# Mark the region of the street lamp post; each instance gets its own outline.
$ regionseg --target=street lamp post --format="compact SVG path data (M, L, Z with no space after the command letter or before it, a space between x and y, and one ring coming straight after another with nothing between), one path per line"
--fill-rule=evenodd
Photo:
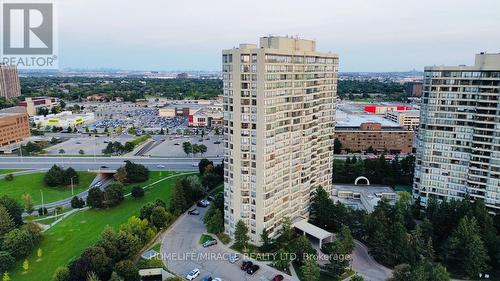
M74 187L73 178L76 176L72 176L74 177L71 177L70 181L71 179L71 188L72 194L74 197Z

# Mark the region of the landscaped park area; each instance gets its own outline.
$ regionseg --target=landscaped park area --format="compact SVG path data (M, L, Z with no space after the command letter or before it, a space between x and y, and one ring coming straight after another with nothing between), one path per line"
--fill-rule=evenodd
M137 216L142 206L158 198L169 204L171 193L177 179L185 174L174 172L156 172L152 171L148 180L140 184L135 184L132 186L137 186L146 187L144 197L136 198L127 195L122 203L115 207L104 209L84 209L76 213L69 216L60 222L44 232L42 241L39 246L43 255L39 257L36 250L32 255L27 258L29 265L29 270L24 270L20 261L10 273L11 280L21 281L42 280L51 280L56 269L61 266L68 264L71 260L76 258L88 247L94 244L100 238L100 234L104 229L108 225L116 230L122 224L126 222L132 216ZM125 190L130 190L131 187L126 186Z
M10 182L6 179L0 179L0 196L6 195L17 200L18 202L22 202L22 196L28 194L31 196L35 205L41 205L41 193L43 191L44 203L49 203L64 199L72 196L71 186L53 187L47 186L43 181L45 173L41 172L37 173L20 175L14 175L12 180ZM74 185L74 193L75 195L89 188L90 185L96 176L96 173L78 172L79 182Z

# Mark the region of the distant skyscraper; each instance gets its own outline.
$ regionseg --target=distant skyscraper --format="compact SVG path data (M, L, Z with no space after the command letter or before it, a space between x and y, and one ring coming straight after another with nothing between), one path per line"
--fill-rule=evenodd
M0 64L0 97L9 98L17 97L21 95L19 78L17 68L14 66Z
M474 199L483 199L489 208L500 210L500 60L500 54L476 54L475 66L460 66L454 67L438 66L425 68L424 85L422 99L420 129L418 135L418 142L414 189L414 198L421 196L424 206L431 196L439 199L462 198L468 193Z
M332 152L338 65L338 55L315 52L315 41L283 37L262 37L260 41L260 47L254 44L242 44L237 48L224 50L222 55L224 88L225 172L225 228L227 233L233 236L236 224L240 219L249 227L251 243L260 243L259 236L265 228L272 237L276 234L284 217L295 219L308 217L311 194L317 187L321 186L330 192L332 185Z

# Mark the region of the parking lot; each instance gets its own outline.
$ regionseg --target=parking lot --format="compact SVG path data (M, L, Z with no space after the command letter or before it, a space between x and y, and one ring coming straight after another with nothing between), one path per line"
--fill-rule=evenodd
M202 219L206 210L205 208L198 208L200 215L182 215L167 232L162 237L161 256L168 269L184 277L192 270L196 268L200 269L200 275L194 280L201 280L204 276L218 277L225 281L270 281L277 274L281 274L285 276L285 280L290 281L294 279L263 263L254 261L261 267L254 275L250 275L240 269L241 260L235 263L230 263L227 259L229 255L234 252L220 243L216 245L206 248L202 247L199 243L200 235L206 231Z
M164 138L165 140L155 147L144 154L147 155L153 156L174 157L187 157L182 147L182 143L187 141L193 144L204 144L207 148L207 152L202 156L209 157L217 157L223 155L223 150L222 135L210 135L206 135L203 139L200 134L200 136L169 136ZM196 157L202 157L199 153Z
M106 147L108 142L113 142L118 141L123 144L126 142L136 137L134 136L123 134L122 135L113 137L99 136L101 137L90 137L87 135L83 135L79 137L70 138L63 142L47 148L47 154L54 155L60 155L59 150L64 149L66 155L79 155L79 151L82 150L84 151L85 155L102 155L102 150Z

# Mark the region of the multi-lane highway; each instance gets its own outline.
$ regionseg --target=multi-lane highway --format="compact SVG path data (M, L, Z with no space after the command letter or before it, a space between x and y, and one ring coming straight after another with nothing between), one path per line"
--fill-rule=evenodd
M151 170L175 170L179 171L196 170L200 158L189 158L143 157L55 157L27 157L5 156L0 158L0 169L48 169L55 164L64 167L72 167L76 170L84 171L88 170L111 169L116 169L123 165L125 160L129 160L135 163L142 164ZM221 157L209 157L207 158L217 164L223 162Z

